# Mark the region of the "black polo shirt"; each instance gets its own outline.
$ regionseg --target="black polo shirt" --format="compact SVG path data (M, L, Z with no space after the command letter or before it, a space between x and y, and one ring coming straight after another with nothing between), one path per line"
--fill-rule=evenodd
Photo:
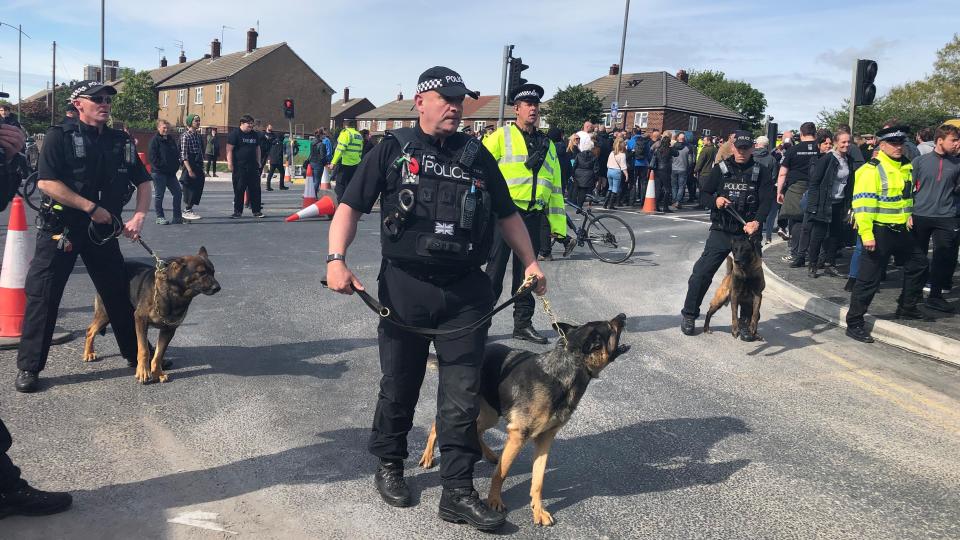
M816 159L819 153L816 143L812 141L801 141L792 145L785 153L781 165L788 168L784 186L784 190L797 181L808 181L811 174L811 165Z

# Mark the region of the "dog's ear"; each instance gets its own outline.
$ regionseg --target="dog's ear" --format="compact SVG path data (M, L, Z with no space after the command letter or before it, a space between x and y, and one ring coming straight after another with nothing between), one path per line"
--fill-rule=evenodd
M574 351L578 351L584 354L588 354L602 347L603 345L603 336L598 332L595 323L589 323L576 328L572 333L566 334L567 338L567 350ZM602 324L606 325L608 323L604 322Z
M201 246L197 255L204 258L208 258L208 253L205 247Z

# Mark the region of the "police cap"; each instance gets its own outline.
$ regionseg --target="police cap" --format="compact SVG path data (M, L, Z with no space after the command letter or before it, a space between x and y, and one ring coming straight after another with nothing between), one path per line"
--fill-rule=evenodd
M541 100L544 94L544 89L538 85L530 83L526 83L513 89L510 94L510 102L522 101L534 103L540 103Z
M909 134L909 127L904 125L898 125L881 129L876 134L878 141L886 141L890 143L897 143L901 144L905 142Z
M751 133L745 130L736 130L734 133L734 138L733 143L736 148L749 148L754 146L754 140Z
M93 80L86 80L78 84L71 93L69 98L71 101L82 96L111 95L117 94L116 88L108 84L104 84Z
M441 66L435 66L424 71L420 76L418 80L417 91L418 94L430 91L435 91L446 97L461 97L468 95L474 99L479 98L479 93L466 88L460 75L456 72L448 68Z

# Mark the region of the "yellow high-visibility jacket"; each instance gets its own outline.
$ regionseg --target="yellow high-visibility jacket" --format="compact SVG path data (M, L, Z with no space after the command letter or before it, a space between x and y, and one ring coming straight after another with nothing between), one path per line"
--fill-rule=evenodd
M542 210L547 216L552 234L566 237L567 229L562 188L561 170L554 144L550 141L547 155L537 174L536 184L534 184L533 172L524 165L528 157L527 145L519 128L514 123L502 127L483 139L483 143L496 160L508 186L511 197L518 208L525 211L529 209ZM532 208L530 203L533 197Z
M860 236L863 241L874 240L873 224L906 224L911 215L913 206L912 189L912 166L909 162L903 163L891 158L881 151L877 153L877 158L871 160L856 170L852 202L852 207Z
M361 160L363 143L363 136L356 130L350 127L346 127L338 134L337 143L332 159L331 164L336 165L341 163L346 166L351 166L359 164Z

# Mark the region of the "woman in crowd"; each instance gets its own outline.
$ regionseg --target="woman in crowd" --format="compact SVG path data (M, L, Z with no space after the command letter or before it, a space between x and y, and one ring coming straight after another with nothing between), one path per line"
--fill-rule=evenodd
M614 141L612 150L609 156L606 164L607 168L608 191L604 203L604 208L611 209L615 209L615 205L620 192L621 184L625 184L628 177L626 153L626 144L622 137L617 137Z
M579 146L580 138L578 134L574 133L569 137L565 155L565 163L561 161L561 169L563 176L563 187L565 195L568 199L572 199L573 193L573 174L575 159L579 151ZM564 163L566 167L564 170Z
M851 204L855 165L849 153L850 135L846 133L837 133L835 143L814 162L807 197L807 217L810 231L808 248L809 266L809 275L817 278L817 269L822 266L826 275L839 276L834 267L837 251L844 232L845 219ZM822 153L830 139L826 138L821 142L818 136ZM823 254L819 255L823 246Z
M655 143L653 148L654 174L657 196L657 201L656 210L660 212L673 213L669 206L672 201L671 187L672 165L673 157L677 156L677 151L672 148L673 141L671 132L664 132L660 139Z
M583 207L586 195L594 189L597 178L600 172L599 155L600 151L591 138L582 144L583 150L577 153L574 161L573 180L571 202L580 207Z

